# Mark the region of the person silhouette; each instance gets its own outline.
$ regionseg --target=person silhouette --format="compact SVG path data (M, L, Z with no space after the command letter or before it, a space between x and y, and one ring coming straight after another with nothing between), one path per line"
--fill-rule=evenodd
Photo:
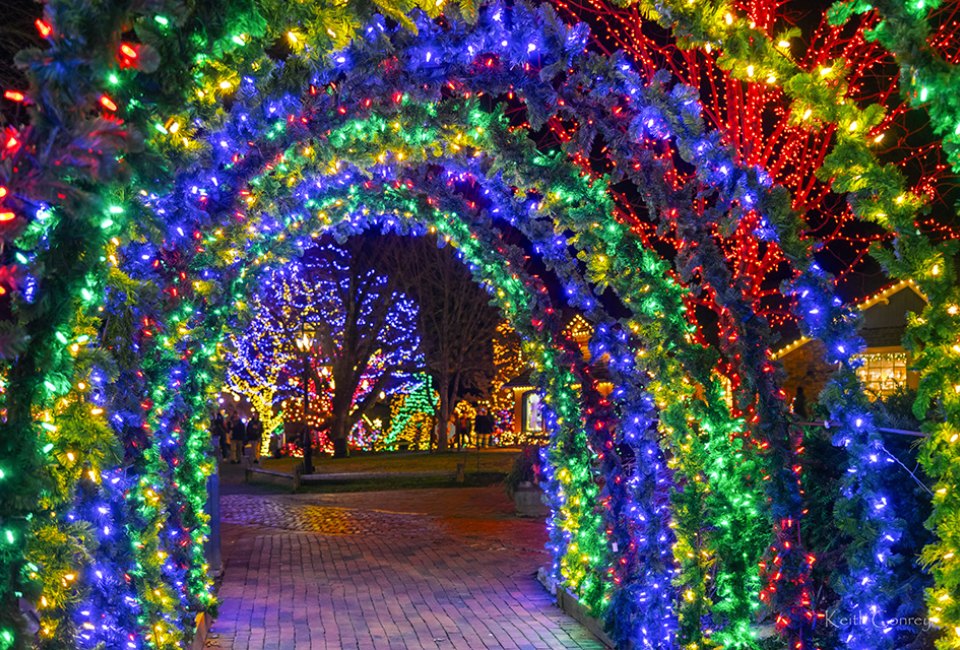
M808 416L806 398L803 387L801 386L796 389L796 391L792 406L794 414L800 419L805 420Z
M263 427L257 411L254 410L250 419L247 424L246 431L248 443L252 445L252 450L253 462L258 464L260 455L262 441Z

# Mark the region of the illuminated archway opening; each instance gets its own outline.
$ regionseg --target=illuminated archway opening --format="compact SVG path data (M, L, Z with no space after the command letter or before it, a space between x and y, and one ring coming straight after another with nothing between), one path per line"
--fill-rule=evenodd
M551 306L544 286L524 273L523 252L503 242L497 227L466 198L450 192L449 169L410 168L402 179L357 175L356 183L344 182L352 173L339 173L333 178L307 174L291 163L288 174L303 181L289 189L285 182L279 200L267 201L261 180L251 180L243 228L256 234L245 260L231 260L232 290L207 308L223 313L231 311L234 297L245 295L257 274L245 272L253 265L280 263L308 247L320 232L330 232L345 238L371 227L414 234L429 228L456 248L481 284L489 287L503 314L526 341L527 354L536 362L548 408L547 422L552 441L546 457L552 468L555 511L552 540L556 577L590 598L601 613L612 598L614 580L633 582L645 554L654 549L663 568L658 573L646 567L664 591L673 573L667 503L671 480L656 439L653 399L643 387L647 381L620 325L610 320L592 297L581 309L598 321L597 356L613 353L612 374L619 388L612 399L617 413L584 409L572 386L588 384L575 351L558 347L557 336L562 325L560 313ZM613 449L614 443L631 445L631 456L647 461L623 471L617 453L601 454L607 469L594 459L596 449ZM568 269L564 277L571 295L592 295L589 284L576 272L572 257L563 253ZM664 597L654 620L672 635L674 597ZM655 517L662 531L647 545L636 543L638 521L651 531ZM606 537L616 534L620 570L610 575L605 567L611 562ZM615 516L606 517L587 504L597 501L603 491ZM646 492L657 492L659 504L649 513L637 498ZM248 223L273 223L277 212L288 215L282 226L251 230ZM232 242L229 232L222 232L211 238ZM629 421L615 437L615 422ZM443 204L457 208L457 213L441 210Z

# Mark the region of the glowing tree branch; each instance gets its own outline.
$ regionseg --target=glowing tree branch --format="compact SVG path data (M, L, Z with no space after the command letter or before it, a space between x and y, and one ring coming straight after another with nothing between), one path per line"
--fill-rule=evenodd
M346 453L347 434L389 383L418 368L420 364L416 305L407 297L394 289L395 284L372 268L370 243L360 239L351 241L344 247L325 245L309 251L302 263L292 263L274 272L253 300L250 325L241 338L229 376L239 378L248 375L247 383L262 391L272 392L275 400L299 396L306 387L301 386L289 396L290 388L306 372L318 394L323 394L329 402L329 412L324 414L319 424L328 430L338 456ZM295 339L305 333L315 340L315 353L308 358L295 349Z

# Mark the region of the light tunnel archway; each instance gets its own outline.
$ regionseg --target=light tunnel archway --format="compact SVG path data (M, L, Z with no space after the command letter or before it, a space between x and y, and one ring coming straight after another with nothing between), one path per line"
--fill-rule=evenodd
M418 18L418 36L373 20L356 44L311 69L235 79L238 96L227 117L194 107L184 116L205 115L207 153L184 155L171 144L175 121L164 123L154 145L191 170L172 179L174 190L144 191L153 219L139 227L126 221L116 244L92 237L116 263L106 275L111 310L99 327L71 322L70 335L94 336L117 360L114 384L98 387L88 398L101 412L83 426L99 433L91 455L104 469L97 478L67 477L85 489L63 512L114 531L126 522L134 531L124 542L106 535L90 572L100 563L120 571L90 582L90 611L109 620L76 618L50 633L58 641L88 623L117 639L133 633L134 646L175 647L194 612L212 602L203 568L205 445L193 395L202 395L214 369L200 361L222 330L224 304L204 295L221 281L203 273L223 266L215 257L228 251L205 239L210 231L233 224L232 245L248 239L238 232L250 226L235 200L268 165L287 164L276 155L346 125L353 110L368 119L411 113L410 124L459 123L483 122L483 129L458 144L452 131L410 141L381 137L391 151L444 144L433 162L484 183L507 221L521 228L560 277L575 278L576 266L553 230L568 230L587 260L586 287L609 285L634 312L632 321L599 328L596 346L607 350L621 379L615 399L623 412L640 414L636 434L646 453L671 460L670 471L646 475L632 506L673 518L675 539L650 539L647 522L632 529L619 510L591 552L575 548L557 531L558 554L589 569L568 580L617 624L619 642L661 648L701 639L709 625L713 639L729 647L751 647L758 594L767 593L786 637L806 648L811 624L803 546L788 544L798 532L800 505L788 465L792 442L768 359L733 342L722 354L740 357L741 414L731 414L721 399L714 354L690 341L682 313L683 286L667 275L667 267L613 220L605 181L587 177L573 164L600 134L611 146L616 178L628 177L644 191L652 214L675 220L706 255L683 260L682 283L707 282L738 321L741 338L766 335L748 303L714 266L708 280L694 276L705 260L721 263L703 223L728 226L751 209L767 217L771 236L793 251L803 273L794 283L808 332L828 338L847 390L856 389L849 360L859 344L842 306L831 301L823 274L797 252L788 205L763 175L737 165L712 134L703 134L690 89L643 85L625 61L584 54L585 32L564 26L549 12L495 6L483 9L477 26ZM479 93L519 98L534 125L556 117L578 121L584 140L564 147L564 155L542 155L454 100ZM833 403L855 474L843 494L872 523L882 517L858 491L871 476L872 424L851 407ZM895 543L873 534L846 580L846 599L867 608L882 600L882 581L863 582L856 573ZM579 445L597 456L575 461L585 493L566 497L592 496L597 475L610 487L619 479L616 455L584 443L591 434L581 431ZM784 560L792 578L770 580L755 568L774 529L774 559ZM462 219L476 211L439 186L428 190ZM679 172L671 146L696 169L692 177ZM661 440L652 439L647 424L658 409ZM672 596L657 599L650 585L666 590L664 576L670 576ZM383 160L405 171L430 162ZM598 524L588 502L577 516ZM613 561L631 552L623 576ZM590 291L584 290L577 305L590 311ZM859 631L855 643L873 644L871 633ZM377 163L355 165L377 178ZM49 584L67 573L63 568L44 577ZM452 150L452 145L482 153L473 157ZM730 563L726 571L709 569L719 559ZM640 539L660 550L638 549ZM52 395L69 393L52 382ZM714 209L694 209L701 198ZM731 552L754 549L746 559ZM695 505L708 515L689 515ZM253 120L252 105L264 107ZM649 604L665 603L662 614Z
M665 340L671 333L663 327L662 319L664 306L662 297L658 297L648 304L642 305L646 311L642 312L650 338L657 343L653 346L659 350L678 347L676 341L670 342ZM638 250L648 266L638 265L636 269L618 269L623 275L621 286L629 287L631 282L639 281L669 287L671 283L668 278L663 276L663 267L650 256ZM529 205L525 205L526 201L513 199L514 191L501 181L490 184L494 192L498 191L499 201L494 203L498 207L490 208L489 212L496 214L502 212L507 222L519 223L522 231L527 226L531 226L530 222L516 219L510 216L516 209L529 210ZM606 240L604 246L609 247L616 245L617 240L608 241L618 235L623 236L623 228L610 220L610 214L602 217L591 216L589 225L581 230L588 235L599 236ZM545 242L538 242L538 246L546 247L551 246L559 251L553 254L553 264L569 276L574 268L569 257L564 251L568 243L564 237L560 238L559 245L553 243L557 236L551 232L556 228L561 227L562 221L555 224L549 220L550 226L550 238ZM351 183L348 173L346 181L341 177L330 181L306 183L307 187L317 186L317 191L321 191L328 186L338 187L340 192L345 192L349 198L350 190L348 189L358 184L370 184L369 180L362 180L368 176L357 173ZM483 177L465 161L476 160L477 156L473 154L464 155L464 160L458 163L456 159L442 160L446 167L452 167L453 171L447 170L447 174L461 177L465 174L472 173L473 177L478 179ZM597 303L590 297L591 291L584 292L582 286L576 289L582 296L582 304L577 305L585 309L595 309ZM651 583L660 585L659 589L666 590L666 585L670 579L669 575L673 572L672 568L667 567L664 574L652 578ZM635 535L626 534L622 540L614 546L629 549L638 554L637 544L631 540ZM663 502L663 497L670 486L670 481L657 476L658 480L654 481L661 492L659 499ZM756 591L752 589L741 589L739 591L733 590L735 598L746 599L755 598ZM670 617L665 617L650 609L653 614L651 620L657 621L662 625L670 626ZM651 594L645 592L642 585L631 584L642 595L638 602L642 603L647 601L651 598ZM662 363L666 363L668 367L672 364L676 369L671 372L675 373L682 372L676 362L669 357L659 357ZM382 173L387 173L376 169L376 160L371 160L367 163L373 165L368 175L375 178ZM435 191L442 196L444 192L448 192L444 185L442 175L438 175L434 178L441 178ZM296 168L295 163L284 153L282 165L289 168ZM622 354L618 357L627 367L632 363L631 354ZM655 447L646 449L641 457L646 457L655 453L659 456L659 450ZM393 182L403 186L404 181L393 177L379 180L384 183ZM574 172L569 175L575 182L589 182L583 180L581 173ZM600 582L595 576L590 576L591 589L597 590ZM587 556L588 564L595 565L602 565L603 561L593 557ZM686 418L676 420L678 424L682 423L682 430L686 433L689 426ZM218 187L224 185L223 179L216 180L214 176L210 181L213 186ZM666 548L670 546L668 538L656 539L661 546ZM334 196L330 200L333 205L337 205L343 203L345 199ZM649 292L649 288L636 287L636 294L641 295ZM675 299L674 306L678 313L683 311L682 303ZM675 598L668 597L661 600L672 608ZM206 192L197 192L195 186L191 186L190 193L204 197ZM599 228L597 221L609 220L609 227ZM579 460L580 465L579 469L582 474L589 464ZM406 169L413 166L416 161L406 161L402 167ZM305 197L298 197L294 203L298 205L304 202ZM417 186L425 185L424 181L420 180L411 184ZM321 202L319 208L325 213L327 205ZM643 325L637 323L636 330L643 333ZM614 472L610 478L614 482L620 480ZM636 634L636 629L630 631L624 630L625 633L632 636ZM362 206L354 203L353 210L363 210ZM388 132L405 133L401 127ZM340 144L346 150L350 150L349 142ZM640 382L634 381L626 384L639 387ZM528 227L526 231L535 236L536 231ZM429 111L420 113L422 120L424 115L430 118ZM694 626L695 634L699 633L699 623ZM679 296L678 289L673 289L673 296ZM246 222L245 216L243 228L251 228ZM335 176L341 171L337 168L331 176ZM663 554L663 550L656 554L659 559ZM660 503L661 513L665 514L662 503ZM250 191L251 201L254 197L255 192ZM207 187L206 191L213 192L213 187ZM325 165L312 162L321 168ZM294 171L291 175L295 176L300 172ZM762 545L757 543L758 553ZM662 641L650 641L651 645ZM578 583L583 577L579 577L574 584ZM748 579L746 584L754 587ZM621 339L621 348L626 341ZM718 400L714 403L722 404L722 400ZM268 229L275 232L276 228L272 227ZM591 490L587 488L586 494L590 494ZM294 206L289 207L293 210L298 209ZM562 207L556 210L562 213ZM286 184L280 182L280 187ZM629 297L625 302L630 303ZM681 326L682 333L685 326ZM640 625L639 627L653 627ZM718 435L727 435L723 432ZM273 168L273 162L269 166ZM639 280L635 279L639 274ZM616 339L612 344L616 345ZM594 550L595 556L598 551ZM605 344L609 347L611 343ZM354 202L357 197L353 197ZM633 593L628 591L624 593ZM361 129L358 133L362 133Z
M312 207L326 216L324 221L297 216L285 232L300 230L327 231L343 236L378 227L386 230L415 231L430 227L461 251L479 282L494 288L494 297L519 333L535 344L549 411L548 423L553 431L550 457L557 486L554 544L558 579L562 573L571 584L599 595L610 588L601 577L610 550L596 544L602 527L619 529L621 556L635 563L645 548L630 540L634 537L628 522L609 520L592 512L589 505L600 490L594 481L598 470L591 461L595 448L613 447L608 426L583 430L583 414L571 386L586 383L576 359L550 343L562 326L558 313L544 297L545 290L524 274L521 254L500 241L496 226L463 199L445 194L444 174L426 173L433 178L435 195L429 195L430 180L415 183L390 178L339 184ZM663 531L668 532L666 498L671 482L650 424L654 401L644 393L645 378L626 345L626 336L615 337L616 323L603 324L605 316L594 299L586 313L600 323L602 354L617 353L620 359L612 365L612 374L620 387L612 399L619 409L618 418L631 420L634 429L623 439L636 446L635 456L646 460L636 477L611 473L611 480L621 487L621 494L612 496L612 508L626 512L632 495L626 494L628 480L636 483L631 490L660 492L660 503L655 507ZM274 259L279 249L297 252L296 236L271 238L257 235L272 252L259 251L258 258ZM566 254L567 272L563 279L579 292L590 291L586 281L577 277L572 257ZM473 218L464 220L435 206L450 204ZM665 594L672 570L667 567L657 579ZM658 540L659 554L670 556L669 537ZM670 618L651 608L656 620L669 627ZM289 201L289 208L305 205L303 196ZM275 213L274 206L260 206L250 211ZM303 185L311 190L320 184L311 176ZM662 600L669 614L674 599L668 595ZM617 463L616 454L607 453L608 463ZM592 546L590 556L575 550ZM424 197L407 185L428 193ZM256 192L251 191L251 201L256 201ZM312 238L302 237L301 246Z
M684 457L699 438L689 430L691 421L697 419L690 414L702 414L699 420L721 423L707 428L712 438L709 443L715 451L714 462L724 462L716 450L729 448L732 458L744 458L745 452L726 439L744 423L731 419L719 394L716 378L711 376L706 361L696 361L701 354L694 345L686 345L687 330L682 320L676 321L677 330L664 329L672 323L663 319L664 310L671 300L676 314L683 311L679 297L682 291L664 276L664 267L653 254L637 249L639 262L633 267L615 269L613 275L629 305L632 291L639 295L650 292L649 288L641 289L635 286L636 274L640 273L645 280L662 289L649 301L641 301L640 307L641 321L633 324L630 330L648 334L650 340L659 341L655 348L658 353L650 356L650 363L660 364L653 369L661 378L660 385L664 390L662 402L676 409L676 414L665 419L671 421L670 431L676 432L676 457ZM745 527L753 533L754 560L759 561L766 538L767 532L758 533L757 518L762 516L763 503L762 488L756 483L743 485L741 476L727 476L723 471L714 471L710 475L722 483L726 481L726 489L713 499L715 508L727 514L717 517L729 521L752 522ZM738 604L730 607L730 611L740 611L740 622L731 638L750 638L745 621L753 615L750 603L754 603L760 586L754 562L745 561L740 571L731 571L725 583L725 597ZM490 181L491 187L499 189L499 195L507 197L501 201L501 205L516 206L512 210L501 207L493 209L493 213L502 212L505 218L534 233L546 223L550 231L555 228L553 220L544 218L538 224L509 215L529 213L531 208L522 195L516 199L510 185L497 177ZM624 239L624 229L611 221L611 232L601 228L593 214L596 205L588 202L587 223L577 226L578 234L594 243L592 250L609 250ZM389 137L395 134L397 150L401 150L408 131L402 128L404 102L393 102L396 106L387 105L387 113L400 116L395 118L370 118L378 125L374 132L385 132ZM573 169L558 174L564 184L577 190L587 186L588 197L594 197L604 206L602 184L589 191L591 181ZM683 388L685 374L684 364L695 370L700 369L700 386L714 386L709 388L711 399L706 401L690 398L694 391L692 383ZM728 523L725 531L717 535L724 541L717 542L719 550L726 544L742 549L744 531ZM459 156L461 163L454 163L455 157L443 164L452 165L462 173L464 169L476 178L483 178L482 168L468 163L476 158L476 154L466 153ZM695 585L702 595L707 589L706 583L710 578L702 567L703 561L694 554L695 560L686 562L689 572L698 576ZM528 147L519 149L518 159L526 151L533 159L543 161L531 167L549 167L547 174L561 164L541 156ZM367 131L361 128L350 136L355 124L344 127L345 135L338 131L326 135L330 141L356 138ZM701 633L698 613L695 605L685 621L689 633L695 637ZM416 120L435 120L435 112L415 104L410 111L415 116L409 123L416 125ZM501 134L498 141L499 151L517 151L516 141L511 143L507 134ZM451 101L452 107L445 106L445 116L458 113L457 105ZM444 139L426 138L433 146L439 147ZM669 391L687 391L687 399L675 399L677 393ZM486 123L483 133L497 133L490 123ZM687 476L694 476L703 469L694 465ZM696 490L695 481L689 480L687 489L690 493ZM758 495L751 498L739 498L744 491ZM287 122L301 128L297 119L287 118ZM284 157L282 165L295 166L294 162ZM240 122L250 119L247 114L240 112ZM352 151L346 142L338 141L339 146ZM368 156L367 164L376 166L377 161ZM369 151L360 146L360 159ZM416 161L406 160L401 166L411 166ZM475 146L480 138L476 137L468 143ZM398 125L396 129L387 127L395 120ZM543 245L545 250L552 248L548 242ZM691 536L703 537L702 534L690 532ZM569 191L569 196L576 196L579 192ZM461 141L454 146L461 148L465 143ZM565 206L561 205L555 211L562 212ZM500 152L487 156L497 158ZM448 129L445 133L449 137L452 132ZM559 265L563 268L562 253ZM283 150L282 144L274 150ZM460 108L459 113L468 113ZM266 111L271 110L268 102ZM376 176L376 170L370 174Z
M183 372L184 371L178 368L171 371L172 374L175 374L179 372ZM629 272L629 269L623 269L624 271ZM169 422L165 425L169 426ZM653 315L656 315L655 311ZM175 316L173 320L176 320Z

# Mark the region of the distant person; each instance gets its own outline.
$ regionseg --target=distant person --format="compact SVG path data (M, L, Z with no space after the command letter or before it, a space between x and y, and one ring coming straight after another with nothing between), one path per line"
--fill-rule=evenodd
M485 407L482 406L476 418L474 427L477 440L477 448L484 448L490 445L492 435L494 431L494 424L492 416L489 415Z
M446 424L446 433L448 446L453 444L457 437L457 420L455 414L451 414Z
M226 440L227 440L227 451L224 457L224 462L232 462L233 458L233 426L235 415L234 413L230 413L225 419L224 427Z
M233 412L231 416L228 424L231 436L231 463L235 464L240 462L240 458L245 444L246 430L245 424L236 412Z
M281 457L282 442L285 431L285 429L276 430L276 428L270 436L269 447L271 456L276 459Z
M254 411L251 418L247 424L246 429L247 438L253 448L252 449L253 462L258 464L260 455L262 441L263 425L258 415L257 411Z
M458 449L462 449L470 444L470 430L471 422L465 413L459 419L456 426L457 434L457 441Z
M798 418L805 421L808 418L806 397L802 386L797 388L793 402L793 412Z
M210 429L212 442L218 449L221 461L226 458L229 448L226 432L226 427L222 413L219 409L215 409L212 414Z

